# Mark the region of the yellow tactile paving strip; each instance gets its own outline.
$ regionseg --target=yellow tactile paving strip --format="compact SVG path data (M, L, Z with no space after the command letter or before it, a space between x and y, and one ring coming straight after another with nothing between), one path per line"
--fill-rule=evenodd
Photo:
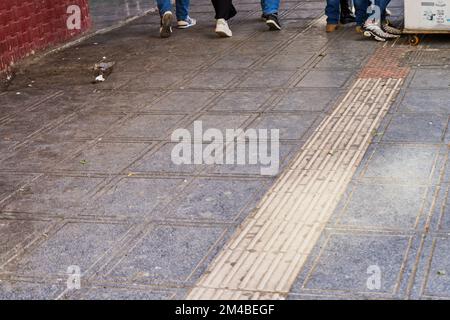
M332 113L324 119L293 161L262 200L255 211L244 222L188 296L188 299L282 299L286 296L339 200L367 149L374 131L388 110L404 79L363 79L359 78L354 84L340 104L336 106Z

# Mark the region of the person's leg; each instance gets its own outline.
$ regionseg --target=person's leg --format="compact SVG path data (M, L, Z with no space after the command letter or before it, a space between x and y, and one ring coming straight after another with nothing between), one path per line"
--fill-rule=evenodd
M279 10L280 0L261 0L261 5L263 13L263 14L267 16L268 15L278 13Z
M190 0L176 0L176 16L178 21L185 20L187 19L189 12Z
M390 0L373 0L372 3L375 7L375 8L369 16L369 20L371 20L371 22L379 24L386 19L386 10Z
M371 13L369 11L369 16L365 23L363 28L365 36L372 37L378 41L385 41L395 39L399 37L400 31L385 25L384 20L386 16L386 10L390 0L374 0L375 9L373 9Z
M367 10L369 5L369 1L367 0L354 0L355 11L356 19L356 25L359 26L363 26L367 18Z
M263 17L266 21L266 23L271 30L281 30L281 24L278 17L279 6L280 4L280 0L261 0L261 5L263 13Z
M231 18L237 14L236 10L233 5L232 0L211 0L214 7L215 11L216 26L215 33L221 37L232 37L232 32L228 25L227 20Z
M381 13L381 21L385 21L386 19L386 11L388 4L389 6L390 0L375 0L375 4L378 5Z
M350 4L350 0L340 0L340 21L342 24L346 24L355 22L355 17L352 10L352 5Z
M348 15L352 14L352 9L351 11L349 0L340 0L341 15Z
M237 12L232 2L232 0L212 0L212 3L214 7L215 11L215 19L223 19L228 20L236 15Z
M176 8L177 24L178 28L183 29L185 29L193 26L196 25L196 20L192 18L189 16L189 12L190 0L176 0Z
M172 8L170 0L156 0L157 4L159 12L159 13L161 17L160 36L163 38L167 38L171 36L172 30L172 21L173 17L172 12L171 13Z
M165 12L173 10L172 9L171 0L156 0L159 13L161 17L163 16Z
M327 0L327 4L326 6L325 13L327 17L327 32L333 32L337 27L339 23L340 15L340 0Z

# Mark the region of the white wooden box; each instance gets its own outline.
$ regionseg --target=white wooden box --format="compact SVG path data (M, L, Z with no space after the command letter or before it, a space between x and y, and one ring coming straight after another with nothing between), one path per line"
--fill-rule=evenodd
M450 31L450 0L404 0L405 12L405 30L430 31Z

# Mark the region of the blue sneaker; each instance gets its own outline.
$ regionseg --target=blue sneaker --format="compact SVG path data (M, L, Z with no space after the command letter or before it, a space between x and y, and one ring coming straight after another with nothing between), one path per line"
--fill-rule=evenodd
M177 27L180 29L185 29L196 25L196 19L194 19L188 16L185 20L179 20L177 23Z

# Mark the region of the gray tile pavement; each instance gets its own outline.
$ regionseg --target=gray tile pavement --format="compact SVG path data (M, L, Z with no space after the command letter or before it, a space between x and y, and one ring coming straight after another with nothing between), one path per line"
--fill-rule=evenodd
M286 166L318 124L346 91L361 67L379 45L359 38L351 28L325 35L321 18L324 1L284 1L282 11L285 29L278 33L267 32L260 19L259 1L237 1L241 13L232 21L234 36L231 40L216 39L212 31L213 17L209 0L200 0L192 4L192 15L199 19L199 25L190 30L176 31L169 40L158 39L158 16L152 13L110 33L97 35L75 47L48 56L30 66L27 75L19 74L9 91L0 94L0 298L89 299L162 299L183 298L242 220L252 211L276 178L263 177L256 166L174 165L170 160L172 130L180 128L191 130L194 120L203 120L205 128L280 128L282 141L280 151L281 169ZM401 96L381 126L341 202L295 284L289 298L448 297L447 235L450 226L448 210L448 135L447 70L418 68L413 70ZM105 83L93 86L89 67L104 57L117 61L114 71ZM65 279L69 265L81 266L83 288L78 291L65 292ZM376 291L366 289L367 267L378 264L382 274L381 288ZM109 23L122 14L106 12L102 23Z

